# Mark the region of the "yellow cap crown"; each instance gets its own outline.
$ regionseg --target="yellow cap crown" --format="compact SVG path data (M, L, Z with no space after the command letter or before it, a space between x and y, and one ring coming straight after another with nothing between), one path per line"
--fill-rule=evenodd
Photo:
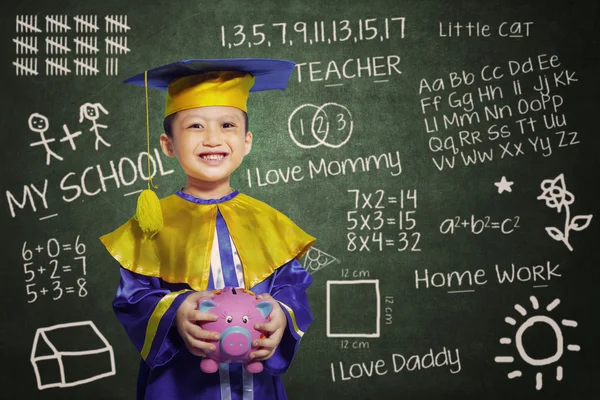
M165 113L165 117L180 111L193 108L212 106L229 106L237 108L247 113L247 103L249 92L253 85L255 78L250 74L244 72L228 71L213 71L200 74L187 76L177 79L170 83L167 91Z

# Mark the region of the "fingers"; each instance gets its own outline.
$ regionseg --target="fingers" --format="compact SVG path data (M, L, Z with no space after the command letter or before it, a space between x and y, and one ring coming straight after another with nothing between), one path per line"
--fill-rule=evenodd
M272 333L278 329L280 324L279 322L275 320L271 320L271 321L263 323L258 323L254 325L255 329L260 331Z
M216 346L213 343L201 340L194 338L191 336L186 336L186 343L188 346L188 348L192 347L196 350L199 350L208 353L213 351L216 350Z
M267 346L262 346L255 349L249 355L250 359L252 360L259 361L263 361L271 357L273 354L275 350L276 346L272 346L273 342L267 342L271 345Z
M187 300L196 303L201 299L206 298L211 298L211 299L215 297L215 294L208 291L204 290L205 291L195 292L189 295L186 299Z
M203 351L200 350L190 346L187 346L187 343L186 346L189 352L194 355L200 357L206 357L209 355Z
M196 292L188 296L186 301L190 307L186 307L187 315L187 319L191 321L204 322L213 322L218 320L218 317L210 312L198 311L198 302L202 299L210 298L214 298L216 294L206 291L202 291L200 292Z
M202 357L206 357L212 352L216 349L215 346L209 343L201 341L191 340L190 342L186 341L185 342L187 349L194 355Z
M201 298L206 298L205 294L215 297L213 296L215 295L205 291L193 293L187 297L183 303L179 306L178 313L187 320L216 321L217 317L213 314L210 313L197 311L198 309L198 303ZM199 314L195 314L198 312Z
M264 338L253 341L253 347L258 348L274 349L279 344L281 339L277 333L277 331L272 337Z
M258 348L258 349L250 353L250 359L258 361L264 361L270 358L274 353L276 349L280 342L281 337L273 337L269 338L266 338L253 341L253 346ZM277 331L275 335L281 336L281 334Z
M216 341L220 339L219 333L203 329L195 324L190 324L185 327L185 332L192 337L198 339L208 340L212 340Z
M203 312L195 310L193 310L188 314L188 318L190 321L203 322L213 322L218 320L218 316L209 312Z
M258 348L257 350L250 353L250 359L258 361L264 361L272 357L276 348L279 344L283 335L284 329L281 329L283 325L287 322L283 313L279 308L279 313L277 312L279 305L272 296L267 293L264 293L257 296L257 299L271 300L275 306L274 312L272 312L270 321L262 323L258 323L254 325L255 329L262 331L268 334L268 337L266 337L253 341L253 347Z
M180 313L182 318L191 323L202 322L213 322L218 320L218 316L209 312L201 312L194 308L190 307L183 307L177 312Z
M190 352L195 355L205 357L211 352L216 350L216 344L214 342L219 340L219 333L206 330L192 323L187 323L184 329L184 333L182 336L187 347Z
M268 349L264 348L266 349L260 349L250 354L251 359L257 361L264 361L268 359L273 355L274 351L274 349Z
M216 294L206 291L191 293L181 305L177 312L176 322L178 331L190 353L201 357L205 357L217 348L214 342L220 339L219 333L203 329L196 322L210 322L215 321L219 318L214 314L207 312L202 312L198 310L198 303L201 299L214 298Z
M196 306L198 302L184 302L180 308L184 318L189 321L206 322L213 322L218 320L218 316L212 313L203 311L199 311Z
M270 300L273 305L273 309L269 316L269 321L263 323L255 324L255 329L270 332L272 332L280 328L285 328L287 325L287 319L285 314L278 302L272 297L266 293L256 296L258 297L256 298Z

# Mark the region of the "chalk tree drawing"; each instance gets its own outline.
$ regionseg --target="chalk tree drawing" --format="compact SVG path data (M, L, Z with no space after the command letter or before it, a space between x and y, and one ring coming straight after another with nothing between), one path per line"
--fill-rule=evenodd
M567 327L577 327L577 322L572 320L563 319L560 324L554 319L549 316L543 314L539 311L539 304L538 300L535 296L531 296L530 300L534 315L530 316L526 320L519 324L516 319L509 317L505 317L505 322L512 326L518 326L514 339L507 337L502 337L499 342L504 345L509 345L514 344L522 361L534 367L540 367L558 363L564 354L565 349L564 342L563 333L560 325ZM553 355L545 358L535 359L528 354L523 344L523 337L526 331L536 323L546 324L551 328L555 335L556 343L556 349ZM515 361L513 356L498 356L494 358L496 363L512 363ZM540 372L536 372L536 389L541 390L543 386L543 374ZM550 302L546 307L546 312L551 312L561 303L558 298ZM519 304L515 304L514 308L521 316L526 317L528 314L527 310ZM560 382L563 378L563 367L559 365L556 368L556 380ZM507 375L510 380L522 376L521 370L514 370ZM576 352L580 351L580 346L575 344L570 344L565 347L568 351Z
M569 234L571 230L576 231L581 231L588 227L593 216L592 214L586 215L579 215L571 218L571 214L570 205L574 203L575 199L574 195L566 189L564 175L560 174L554 179L546 179L541 184L542 194L536 198L539 200L545 200L546 204L549 208L555 208L559 214L564 208L565 214L564 232L555 227L546 227L545 229L550 237L557 241L562 241L571 252L573 249L569 242Z

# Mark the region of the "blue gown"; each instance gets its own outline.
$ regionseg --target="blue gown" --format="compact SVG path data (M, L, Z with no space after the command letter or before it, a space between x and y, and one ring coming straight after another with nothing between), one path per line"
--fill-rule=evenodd
M131 340L142 356L138 377L137 400L173 399L216 400L287 399L280 376L289 368L302 336L313 320L305 290L313 283L310 275L295 258L275 270L270 276L249 289L257 294L268 293L279 303L287 318L287 327L280 343L273 356L264 362L264 370L257 374L249 374L240 363L221 364L218 372L211 374L203 373L200 369L201 358L193 355L187 349L175 326L175 315L178 308L188 295L194 292L187 283L169 283L159 277L148 276L120 267L121 280L113 303L115 313ZM208 290L231 286L243 287L243 271L237 251L221 212L217 212L216 230L212 250ZM213 204L230 200L231 195L218 200L204 201L179 192L177 196L198 204ZM156 321L153 328L152 320Z

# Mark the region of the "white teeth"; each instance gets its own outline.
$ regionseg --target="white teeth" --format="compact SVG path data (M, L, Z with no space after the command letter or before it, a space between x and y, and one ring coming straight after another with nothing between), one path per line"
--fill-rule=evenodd
M200 157L206 160L220 160L225 156L221 154L206 154L208 155L203 155Z

